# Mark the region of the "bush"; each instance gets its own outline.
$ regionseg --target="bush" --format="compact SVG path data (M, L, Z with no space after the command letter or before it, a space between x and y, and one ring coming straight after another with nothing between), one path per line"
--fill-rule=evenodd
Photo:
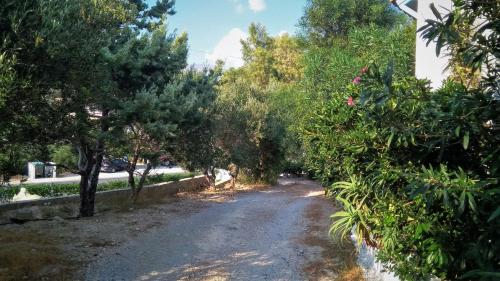
M146 184L154 184L164 182L178 181L185 178L190 178L196 176L196 174L191 172L187 172L189 173L168 174L164 174L152 175L148 176L147 181L146 179Z
M41 153L41 146L37 145L30 145L12 144L2 146L0 153L0 185L9 182L11 176L24 174L27 173L27 163L34 160L43 158L43 153Z
M377 257L403 280L425 280L432 275L447 281L462 278L466 280L493 280L498 277L500 258L500 209L497 204L500 200L500 149L500 137L490 125L489 120L497 120L500 115L500 107L492 95L484 94L481 89L469 90L459 84L449 82L439 91L430 91L427 82L409 78L393 79L393 70L391 65L382 73L374 65L367 74L361 77L361 84L347 86L348 92L339 95L319 110L322 114L317 124L317 130L311 132L319 151L324 152L316 158L309 159L321 176L335 182L328 191L344 204L344 211L334 214L337 220L331 229L346 234L354 227L358 238L379 249Z
M500 99L498 83L499 36L498 1L457 1L448 15L440 16L434 8L436 20L428 20L428 25L421 30L424 38L437 41L437 52L443 47L450 47L454 56L451 62L467 68L474 78L481 73L481 80L449 82L437 91L430 91L427 81L420 81L406 75L391 63L382 73L375 65L364 75L356 78L344 90L337 88L330 100L323 101L314 111L314 116L306 128L305 145L308 150L307 165L325 182L334 182L328 191L344 204L344 211L332 215L336 220L330 231L346 234L354 228L358 240L378 249L378 259L403 280L428 280L434 276L442 280L500 280L500 274L500 153ZM481 28L469 28L477 22L481 22Z
M49 145L49 149L51 161L55 162L56 164L61 166L59 169L63 171L69 171L72 169L76 169L77 167L78 156L74 148L70 145Z

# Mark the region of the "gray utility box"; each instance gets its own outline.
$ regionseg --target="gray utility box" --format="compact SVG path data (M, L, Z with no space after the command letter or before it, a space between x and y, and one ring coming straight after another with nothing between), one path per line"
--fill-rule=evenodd
M38 162L28 162L28 178L31 180L37 178L55 178L56 176L56 164L51 162L46 163L37 161Z
M52 162L49 162L45 164L44 169L44 177L49 178L55 178L56 176L56 164Z

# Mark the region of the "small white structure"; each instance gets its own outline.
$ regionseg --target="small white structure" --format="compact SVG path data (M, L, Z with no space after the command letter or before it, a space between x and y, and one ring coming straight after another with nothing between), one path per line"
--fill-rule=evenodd
M42 198L41 196L37 195L31 194L23 187L21 187L19 193L13 196L15 197L12 198L12 202L24 201L29 200L36 200Z
M444 80L449 77L450 73L446 68L449 60L448 57L448 53L443 49L438 57L436 54L436 45L434 41L427 45L427 40L421 38L420 33L416 33L416 51L415 72L415 76L420 79L427 79L431 81L431 87L435 89L439 88ZM417 30L426 24L426 19L436 19L430 7L432 3L442 15L447 14L453 7L451 0L393 0L391 1L407 14L416 19L417 26Z

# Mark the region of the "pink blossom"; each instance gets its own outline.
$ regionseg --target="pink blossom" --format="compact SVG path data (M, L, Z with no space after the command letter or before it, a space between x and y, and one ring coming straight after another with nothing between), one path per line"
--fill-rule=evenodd
M360 83L361 81L361 77L358 76L356 77L352 80L352 83L356 85Z
M355 105L355 101L354 101L352 96L350 96L347 101L348 106L353 106Z

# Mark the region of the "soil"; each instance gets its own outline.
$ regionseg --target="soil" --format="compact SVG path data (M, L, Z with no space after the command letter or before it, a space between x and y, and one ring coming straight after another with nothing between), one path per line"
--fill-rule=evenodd
M356 254L351 241L342 241L328 236L329 215L335 211L334 203L324 197L323 189L313 181L293 179L283 181L277 186L239 186L236 191L225 190L212 192L184 193L151 204L98 213L92 218L69 220L36 221L20 225L5 225L0 227L0 280L341 280L364 280L362 272L355 262Z

